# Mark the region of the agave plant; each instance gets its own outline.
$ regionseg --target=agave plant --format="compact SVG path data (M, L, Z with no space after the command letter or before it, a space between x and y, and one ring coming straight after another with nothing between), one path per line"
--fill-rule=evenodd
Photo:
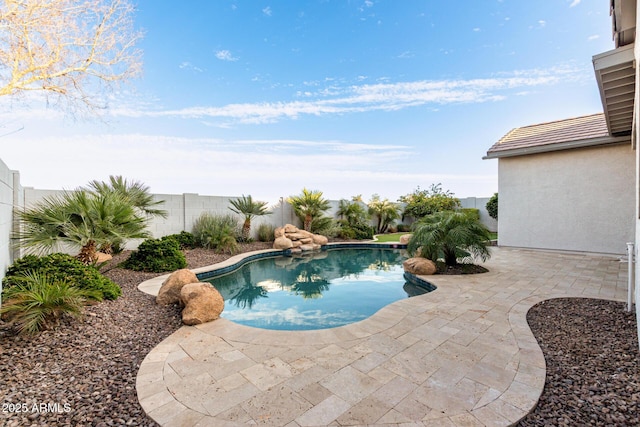
M407 248L410 254L418 252L424 257L436 261L442 257L446 265L451 266L458 264L458 258L465 257L472 255L486 261L491 255L488 247L491 236L489 230L475 217L467 213L459 211L442 211L425 217L414 224L414 231Z
M251 195L247 196L243 196L240 198L230 201L232 207L229 207L230 210L238 214L244 215L244 221L241 234L242 239L246 242L250 239L251 227L251 220L257 216L262 216L270 214L267 207L267 202L254 201Z
M7 318L9 322L16 325L20 334L35 334L41 330L57 326L62 315L67 314L77 317L81 315L82 309L86 302L87 298L100 298L95 292L78 289L65 281L55 280L46 275L35 272L26 272L21 280L16 285L4 290L3 295L3 303L0 309L0 314Z

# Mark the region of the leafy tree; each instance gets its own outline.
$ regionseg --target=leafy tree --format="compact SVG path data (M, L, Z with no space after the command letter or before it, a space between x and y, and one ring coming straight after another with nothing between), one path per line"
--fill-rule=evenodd
M488 247L491 236L489 230L478 220L467 213L456 211L441 211L423 218L414 224L414 232L408 243L407 249L411 255L419 252L420 256L430 259L435 262L442 258L447 266L452 266L458 264L458 259L472 255L485 261L491 256Z
M235 213L244 215L244 221L241 234L243 241L250 241L251 221L255 216L262 216L270 214L267 207L267 202L254 201L251 195L247 196L241 196L243 197L230 201L232 207L228 208Z
M93 112L103 108L105 90L113 89L114 85L138 75L141 69L141 51L134 46L141 38L141 33L133 30L133 20L134 6L127 0L99 0L89 1L67 0L8 0L0 3L0 20L2 27L0 34L0 85L0 96L17 96L28 92L37 91L65 102L71 110L87 110Z
M384 233L394 221L400 218L399 208L396 204L391 202L387 199L382 200L378 194L374 194L371 200L368 204L369 209L368 212L377 218L377 233Z
M97 258L97 246L102 245L109 245L129 239L150 237L146 229L147 219L138 214L128 198L116 192L98 193L94 194L82 189L71 192L66 191L59 195L46 198L35 206L15 213L21 222L20 231L14 236L19 246L32 249L40 253L50 252L60 244L65 244L81 249L76 258L86 264L94 263Z
M486 208L489 215L496 220L498 220L498 193L494 193L494 194L489 200L486 205Z
M303 188L302 193L297 196L292 196L287 199L287 202L291 204L296 214L301 220L303 223L303 229L307 231L311 231L311 224L314 218L321 216L323 212L327 211L330 207L329 201L323 198L323 193L316 190L314 191Z
M438 212L448 210L454 210L460 207L460 201L449 191L443 191L440 184L432 184L429 190L423 190L419 187L411 193L399 198L400 202L406 203L403 213L403 218L408 216L418 220L428 215Z

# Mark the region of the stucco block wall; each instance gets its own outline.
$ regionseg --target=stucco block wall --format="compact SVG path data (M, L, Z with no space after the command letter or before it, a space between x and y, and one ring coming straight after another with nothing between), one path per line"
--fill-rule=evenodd
M12 233L13 225L13 206L23 206L22 190L21 192L18 172L10 170L8 166L0 159L0 292L1 290L1 281L5 274L6 269L13 261L16 256L12 247L10 238Z
M479 210L480 220L490 231L494 232L498 231L498 222L493 218L489 214L486 208L486 205L490 199L490 197L484 197L480 198L476 197L467 197L469 198L460 199L462 209L463 208L473 208Z
M635 229L635 156L630 144L569 150L499 159L499 216L498 229L499 245L504 246L620 254L626 252L626 242L634 241Z

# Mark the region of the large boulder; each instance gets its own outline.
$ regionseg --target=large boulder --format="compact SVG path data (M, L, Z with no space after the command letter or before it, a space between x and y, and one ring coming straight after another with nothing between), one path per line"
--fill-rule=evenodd
M400 235L399 243L402 244L408 244L408 243L412 236L412 234L405 234L401 236Z
M293 243L292 240L288 239L287 237L281 236L282 237L278 237L274 240L273 247L275 249L289 249L293 247Z
M314 234L312 238L313 239L313 243L319 245L324 245L328 244L328 238L325 236L317 234Z
M406 260L403 263L404 270L405 272L417 275L431 275L436 274L437 268L434 262L428 259L420 257L414 257Z
M166 305L180 302L180 295L182 287L187 284L200 282L199 281L195 273L188 269L181 269L172 273L163 283L156 298L156 303L163 305Z
M285 236L285 234L284 227L277 227L274 231L274 238L277 238Z
M224 300L220 293L212 286L206 283L191 283L183 286L180 294L181 300L185 307L182 312L182 320L185 325L196 325L212 321L218 319L224 308Z

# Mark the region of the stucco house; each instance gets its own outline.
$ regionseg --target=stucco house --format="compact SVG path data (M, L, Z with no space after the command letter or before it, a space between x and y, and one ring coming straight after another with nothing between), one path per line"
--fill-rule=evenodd
M626 253L626 243L634 240L635 184L635 161L630 135L611 136L603 113L513 129L490 148L485 159L498 159L499 179L499 218L498 225L499 245L504 246L620 254Z
M640 131L636 125L638 114L635 108L639 96L636 90L638 71L634 66L640 56L635 41L638 0L609 0L612 19L614 49L594 56L593 65L603 104L603 113L512 129L488 150L485 159L498 159L499 181L499 245L504 246L620 254L627 252L627 242L638 242L640 191L636 142Z

